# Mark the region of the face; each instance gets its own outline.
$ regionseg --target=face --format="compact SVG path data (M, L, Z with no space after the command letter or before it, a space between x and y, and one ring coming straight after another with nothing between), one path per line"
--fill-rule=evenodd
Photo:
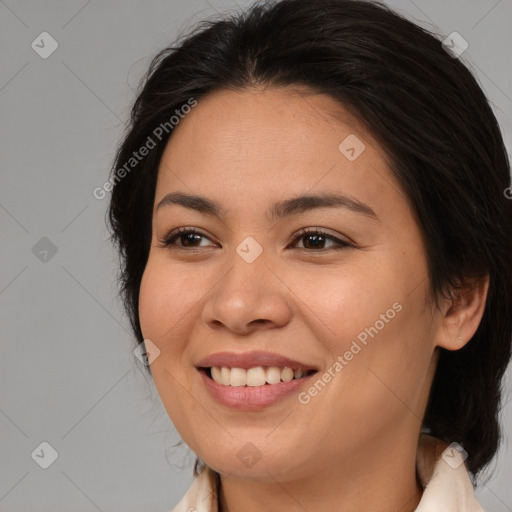
M205 462L217 472L262 480L300 478L319 470L335 471L339 464L389 452L389 443L416 442L433 372L433 329L436 321L426 309L427 269L421 234L406 197L392 177L382 148L344 108L328 96L277 88L264 90L220 91L203 98L175 128L160 162L152 222L152 243L140 290L139 314L144 337L156 345L161 353L150 366L154 381L165 408L183 440ZM220 352L244 353L262 351L284 356L316 370L315 374L295 382L292 391L261 407L230 406L214 398L198 365L202 359ZM168 200L158 207L166 195L177 192L206 198L218 204L218 217L193 204L186 206ZM328 195L344 196L336 205L304 200L297 208L280 208L271 215L273 205L300 196ZM246 387L254 398L260 387ZM179 227L184 231L168 238ZM254 455L249 463L243 456Z

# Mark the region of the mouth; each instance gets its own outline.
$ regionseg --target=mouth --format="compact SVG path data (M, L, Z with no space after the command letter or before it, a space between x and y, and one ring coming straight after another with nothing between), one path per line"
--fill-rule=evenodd
M304 379L318 372L316 369L293 369L286 367L282 368L266 366L260 366L247 369L239 368L232 368L215 366L213 367L197 367L198 371L204 374L211 380L221 385L231 387L252 387L273 386L291 381Z

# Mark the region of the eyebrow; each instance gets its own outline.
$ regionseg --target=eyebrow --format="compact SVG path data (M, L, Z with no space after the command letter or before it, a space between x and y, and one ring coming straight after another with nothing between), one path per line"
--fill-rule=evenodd
M280 220L280 219L318 208L331 207L341 207L375 220L378 220L378 216L370 206L354 198L340 194L320 193L322 194L312 194L302 195L274 203L267 212L267 218L272 221ZM163 197L156 207L157 211L164 206L177 205L198 211L202 213L220 218L224 217L225 213L220 204L203 196L186 194L181 192L172 192Z

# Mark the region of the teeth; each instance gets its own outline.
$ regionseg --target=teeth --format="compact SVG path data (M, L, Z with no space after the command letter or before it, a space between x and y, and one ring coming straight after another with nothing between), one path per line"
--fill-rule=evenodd
M220 368L215 366L210 368L212 377L216 382L224 384L224 380L222 377L222 372Z
M281 378L281 369L277 367L269 367L267 370L267 374L266 381L270 384L275 384L280 382Z
M224 385L230 385L230 369L226 367L222 367L221 370L221 383Z
M244 386L246 383L246 372L244 369L238 368L231 368L230 377L230 385L233 386Z
M263 367L260 366L258 367L251 368L244 372L246 375L246 384L253 387L258 386L264 385L266 382L266 373Z
M261 366L254 367L249 369L221 367L215 366L210 368L212 379L216 382L224 385L237 387L246 386L255 387L265 385L265 383L272 384L276 384L282 381L288 382L294 379L299 379L307 373L301 369L294 370L287 367L283 368L273 367L266 368Z

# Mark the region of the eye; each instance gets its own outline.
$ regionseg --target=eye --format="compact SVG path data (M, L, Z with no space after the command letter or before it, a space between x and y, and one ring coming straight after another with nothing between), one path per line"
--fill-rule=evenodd
M303 228L296 235L293 241L293 245L302 240L310 240L302 247L297 247L300 249L302 248L308 251L315 251L315 249L325 250L330 248L323 247L326 241L330 241L334 242L334 247L329 247L336 250L354 246L352 244L341 240L317 228L313 229ZM168 247L191 248L193 249L201 246L193 245L201 241L201 238L205 239L209 239L207 236L193 228L177 228L169 233L160 243L159 247ZM182 243L178 245L176 243L178 239Z
M192 228L177 228L169 233L164 239L160 241L161 243L160 247L165 247L174 246L182 248L190 247L193 248L200 247L194 244L202 238L209 239L204 234ZM177 246L175 242L179 239L182 244Z
M303 248L309 251L317 249L321 250L330 249L338 250L347 248L348 247L353 247L353 245L347 242L341 240L317 228L312 229L302 228L294 238L294 245L297 241L308 240L306 244L302 247L298 247L299 249ZM324 248L323 246L327 240L333 241L336 246ZM305 245L309 245L311 247L306 247ZM317 250L316 252L321 252Z

